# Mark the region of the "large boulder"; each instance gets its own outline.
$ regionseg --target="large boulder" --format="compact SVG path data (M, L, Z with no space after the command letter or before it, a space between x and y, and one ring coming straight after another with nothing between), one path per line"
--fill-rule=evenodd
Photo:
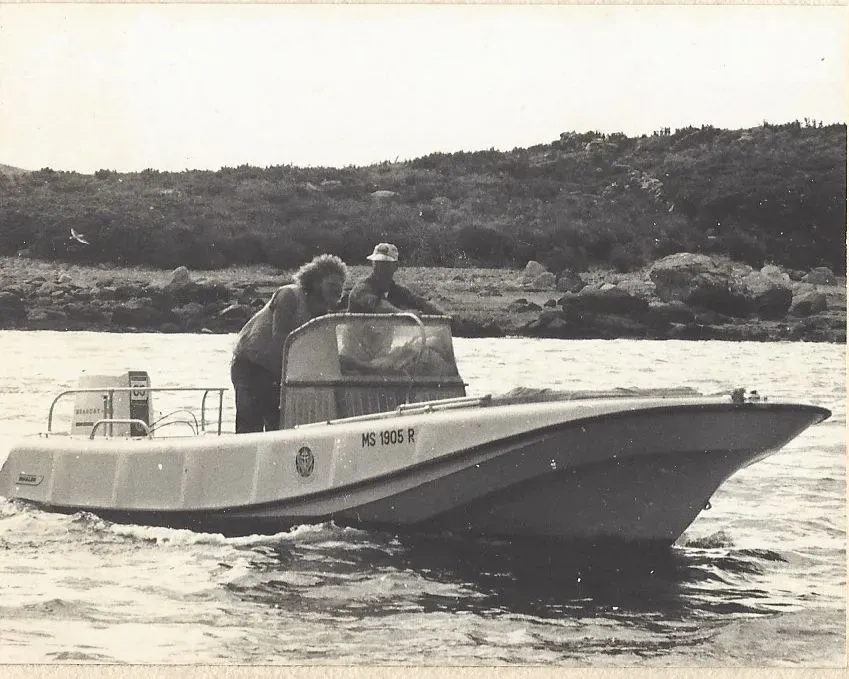
M560 298L558 302L567 315L580 314L601 314L626 315L640 314L648 308L648 301L634 296L615 286L602 289L585 288L579 293L568 293Z
M648 300L654 297L656 292L654 283L650 280L626 278L615 284L617 288L631 295L632 296Z
M827 299L825 294L817 291L810 291L794 297L791 305L789 309L789 313L794 316L808 316L827 310Z
M537 261L532 260L527 263L522 275L523 279L528 282L532 281L541 275L547 272L545 267Z
M834 285L837 281L836 277L829 267L816 267L804 276L801 278L802 282L818 285Z
M188 269L184 266L180 266L173 270L164 288L170 292L175 292L191 284L191 278Z
M776 265L766 265L760 269L760 273L769 278L777 282L782 282L788 285L791 283L791 278L789 274Z
M580 274L568 270L561 273L556 282L556 290L560 292L569 292L576 293L582 290L586 285Z
M784 317L791 305L793 297L789 279L779 275L768 275L762 272L753 272L740 279L740 284L750 312L763 319L779 319Z
M740 267L730 263L720 263L706 255L687 253L679 253L662 258L654 263L650 270L650 277L655 286L657 296L664 302L680 301L691 306L697 306L731 316L747 316L752 308L742 286L732 284L733 280L752 272L750 267Z
M661 258L651 266L649 273L650 279L654 283L657 296L664 302L680 301L689 304L694 297L704 297L717 291L728 289L728 272L720 269L710 256L687 253L678 253Z

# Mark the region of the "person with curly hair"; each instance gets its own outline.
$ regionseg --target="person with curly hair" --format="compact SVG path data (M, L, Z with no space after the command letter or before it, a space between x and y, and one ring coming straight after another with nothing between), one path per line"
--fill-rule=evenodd
M290 332L311 319L329 312L337 306L342 294L348 269L339 257L323 253L300 267L294 276L294 282L277 289L269 300L244 326L237 337L231 363L231 378L235 391L236 413L236 433L271 431L279 428L279 397L282 366L282 346Z

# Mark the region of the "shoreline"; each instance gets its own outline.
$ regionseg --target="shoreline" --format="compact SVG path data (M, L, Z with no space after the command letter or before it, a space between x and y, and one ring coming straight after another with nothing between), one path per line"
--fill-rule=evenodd
M396 279L441 307L451 316L455 337L539 337L565 339L611 339L846 342L846 279L842 276L825 285L791 281L785 284L792 293L795 306L780 316L765 318L756 313L728 313L659 299L648 268L624 274L602 268L570 275L578 284L553 283L553 275L506 269L401 267ZM229 268L209 271L164 270L100 265L88 266L11 257L0 258L0 329L69 331L221 334L237 332L278 286L291 281L291 271L283 272L267 266ZM367 265L350 265L346 290L368 273ZM800 314L798 299L805 295L821 303L816 308Z

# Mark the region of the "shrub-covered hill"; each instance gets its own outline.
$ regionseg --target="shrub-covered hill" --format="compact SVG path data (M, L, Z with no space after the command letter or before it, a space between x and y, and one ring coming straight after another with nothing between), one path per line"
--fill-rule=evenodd
M564 133L553 143L509 151L438 153L405 162L341 168L241 167L207 171L117 173L105 169L89 175L45 169L25 174L0 173L0 255L24 252L32 257L164 267L219 268L234 264L270 264L288 269L321 251L334 252L350 262L360 262L378 240L391 240L400 246L406 263L445 266L514 266L535 258L554 270L609 264L625 271L667 254L680 251L721 253L756 266L768 261L799 269L822 265L845 271L847 125L824 126L807 121L732 131L710 127L663 130L633 139L622 134ZM71 228L85 235L88 246L69 239Z

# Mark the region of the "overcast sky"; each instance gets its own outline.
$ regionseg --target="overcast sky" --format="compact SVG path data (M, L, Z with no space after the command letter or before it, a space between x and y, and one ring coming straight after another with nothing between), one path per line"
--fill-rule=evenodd
M550 142L564 131L598 130L636 135L664 127L709 124L734 129L807 117L828 122L847 121L847 8L841 7L409 6L16 5L0 4L0 163L31 169L46 167L90 173L101 168L129 171L150 167L163 170L208 169L239 165L359 165L457 150L504 149Z

